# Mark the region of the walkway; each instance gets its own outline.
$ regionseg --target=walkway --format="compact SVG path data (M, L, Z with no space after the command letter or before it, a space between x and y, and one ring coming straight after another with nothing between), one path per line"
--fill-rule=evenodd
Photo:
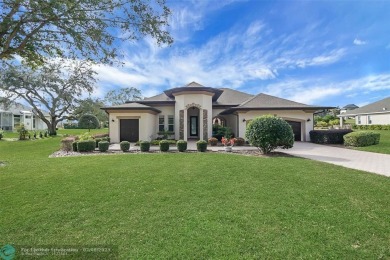
M301 157L333 164L343 166L349 168L370 172L390 177L390 155L355 150L337 147L315 144L307 142L296 142L292 149L278 151L295 156Z

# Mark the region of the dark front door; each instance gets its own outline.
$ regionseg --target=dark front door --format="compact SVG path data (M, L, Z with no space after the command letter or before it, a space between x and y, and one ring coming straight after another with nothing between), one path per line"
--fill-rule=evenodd
M137 142L139 139L139 119L121 119L120 122L120 141L122 141Z
M297 141L301 141L301 122L291 121L287 121L290 125L292 128L294 135L294 140Z
M190 136L198 136L198 116L190 116Z

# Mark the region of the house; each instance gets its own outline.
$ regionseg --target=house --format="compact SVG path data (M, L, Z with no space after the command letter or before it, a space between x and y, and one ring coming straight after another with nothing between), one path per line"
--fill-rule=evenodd
M0 105L0 130L8 131L12 131L17 129L22 123L27 130L43 130L47 129L47 125L37 116L34 113L32 108L26 106L19 103L13 103L8 106Z
M295 139L299 141L309 141L309 131L313 129L313 114L316 110L331 108L308 105L264 94L253 95L228 88L218 88L206 87L195 82L191 82L185 86L169 89L158 95L139 101L135 101L115 106L101 108L109 114L109 133L112 142L119 142L125 140L133 142L140 140L149 140L157 138L160 131L171 131L172 138L188 140L192 139L197 140L201 139L206 140L212 136L212 124L219 124L230 127L235 136L245 138L246 125L253 119L259 116L269 114L284 118L292 127L295 135Z
M378 101L367 105L339 115L340 118L349 117L355 117L355 121L356 125L385 125L390 124L390 97L386 98ZM341 125L343 120L340 120Z
M340 114L343 114L351 111L352 110L359 108L357 105L353 104L349 104L340 109Z

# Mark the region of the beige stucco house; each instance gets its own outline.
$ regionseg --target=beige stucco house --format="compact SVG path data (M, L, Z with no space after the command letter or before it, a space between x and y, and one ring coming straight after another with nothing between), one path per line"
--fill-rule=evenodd
M355 109L339 115L340 118L355 117L355 121L356 125L390 125L390 97L386 98ZM340 124L342 124L343 120L340 120Z
M230 127L235 136L245 138L246 125L257 116L269 114L281 117L288 121L292 127L295 135L295 139L301 141L309 141L309 131L313 129L313 114L316 110L329 108L308 105L264 94L253 95L227 88L218 88L206 87L195 82L180 87L169 89L158 95L139 101L135 101L116 106L102 108L109 114L109 133L112 142L119 142L125 140L133 142L140 140L151 140L157 138L162 131L169 131L172 138L185 140L192 139L197 140L201 139L206 140L212 136L212 124L220 124Z

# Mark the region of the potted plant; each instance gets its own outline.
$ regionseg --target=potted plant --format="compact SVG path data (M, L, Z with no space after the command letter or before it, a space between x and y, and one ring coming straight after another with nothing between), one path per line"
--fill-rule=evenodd
M235 142L235 138L229 138L231 139L223 137L222 137L221 141L225 148L225 151L228 152L232 152L232 148Z

